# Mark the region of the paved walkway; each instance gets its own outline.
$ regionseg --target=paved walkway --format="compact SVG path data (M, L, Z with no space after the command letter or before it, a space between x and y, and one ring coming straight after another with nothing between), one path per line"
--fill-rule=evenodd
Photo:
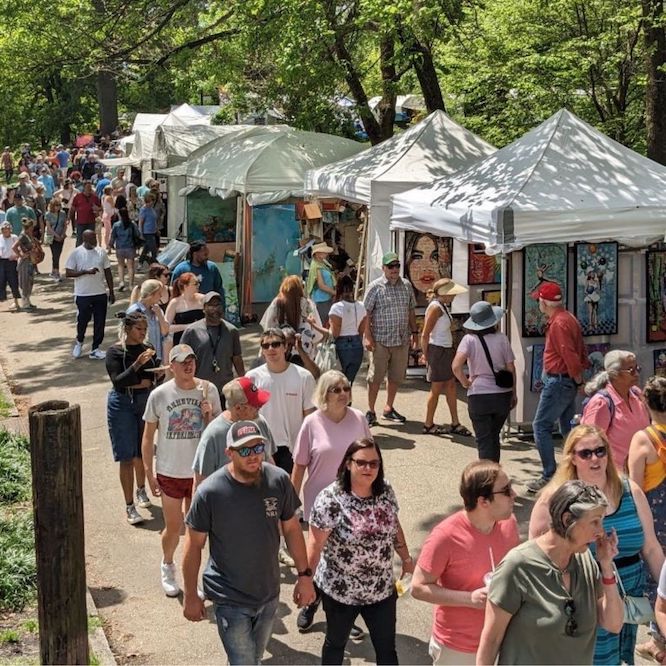
M6 343L0 349L0 361L19 402L34 404L58 397L81 405L82 417L87 580L119 663L202 664L226 662L212 619L194 625L183 618L179 600L164 597L159 580L160 546L159 533L163 525L159 502L150 510L140 510L153 518L134 528L125 523L123 502L106 426L106 394L110 385L103 362L70 357L76 327L71 280L55 285L45 276L38 277L32 301L39 307L34 313L8 313L6 304L0 304L0 323ZM427 533L440 519L461 506L457 490L461 468L477 457L473 439L440 438L420 434L426 395L425 382L410 379L399 396L398 407L411 420L403 426L379 426L373 430L385 454L387 477L394 485L401 507L401 519L413 555L417 555ZM323 637L324 617L320 610L310 632L300 635L296 628L296 611L290 599L295 574L283 568L281 603L265 662L276 664L318 664ZM432 613L430 606L408 597L398 601L398 653L403 663L429 664L427 649ZM519 494L538 469L538 459L531 444L512 440L505 448L503 463L515 481ZM358 644L349 642L349 663L374 662L374 653L368 638ZM243 350L247 359L257 353L257 327L242 331ZM533 500L520 495L515 509L524 530ZM108 318L104 349L116 339L116 319ZM364 383L360 382L353 401L365 411ZM111 311L115 312L127 306L127 294L123 294ZM464 403L460 403L462 421L469 426ZM64 256L70 252L74 242L68 238ZM445 408L441 406L437 421L444 421ZM50 269L49 252L41 270Z

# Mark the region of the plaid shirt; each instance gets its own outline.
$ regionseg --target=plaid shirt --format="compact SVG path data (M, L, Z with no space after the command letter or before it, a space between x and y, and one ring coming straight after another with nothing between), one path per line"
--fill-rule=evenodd
M413 288L409 282L401 278L393 285L383 276L371 282L366 292L364 303L369 319L374 340L382 345L387 347L400 346L408 342L410 334L409 325L409 312L414 309L416 304Z

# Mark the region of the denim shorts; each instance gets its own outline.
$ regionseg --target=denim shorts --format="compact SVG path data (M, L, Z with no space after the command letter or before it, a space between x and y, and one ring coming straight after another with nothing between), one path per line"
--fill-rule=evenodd
M115 462L129 461L135 458L141 457L141 443L144 426L143 416L149 392L145 390L135 392L131 395L111 389L108 394L107 407L107 419L114 460Z

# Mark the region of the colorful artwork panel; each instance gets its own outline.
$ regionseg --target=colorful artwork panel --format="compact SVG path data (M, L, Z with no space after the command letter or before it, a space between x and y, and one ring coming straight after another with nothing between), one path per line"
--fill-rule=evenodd
M659 376L666 377L666 349L657 349L653 350L654 366L654 374Z
M647 251L646 256L646 290L647 342L661 342L666 341L666 251Z
M236 236L237 197L233 196L226 199L210 195L208 191L199 189L187 195L187 231L188 241L203 241L207 243L222 242L236 242Z
M482 300L488 302L492 305L497 306L501 306L501 290L482 290Z
M405 235L404 276L413 284L417 306L428 306L427 292L439 278L452 276L453 239L449 237L438 237L431 234L407 231Z
M495 255L491 256L486 254L483 244L470 244L468 247L468 285L495 284L499 284L501 280L501 255Z

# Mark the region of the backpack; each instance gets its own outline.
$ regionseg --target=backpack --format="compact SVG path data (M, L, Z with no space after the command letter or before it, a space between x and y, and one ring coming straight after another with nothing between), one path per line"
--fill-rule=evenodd
M609 429L611 428L613 419L615 414L615 404L609 393L606 389L601 389L585 399L582 404L582 413L584 414L587 406L592 399L596 396L602 396L606 402L610 414L610 418L608 428ZM638 397L640 397L640 389L632 386L629 392Z

